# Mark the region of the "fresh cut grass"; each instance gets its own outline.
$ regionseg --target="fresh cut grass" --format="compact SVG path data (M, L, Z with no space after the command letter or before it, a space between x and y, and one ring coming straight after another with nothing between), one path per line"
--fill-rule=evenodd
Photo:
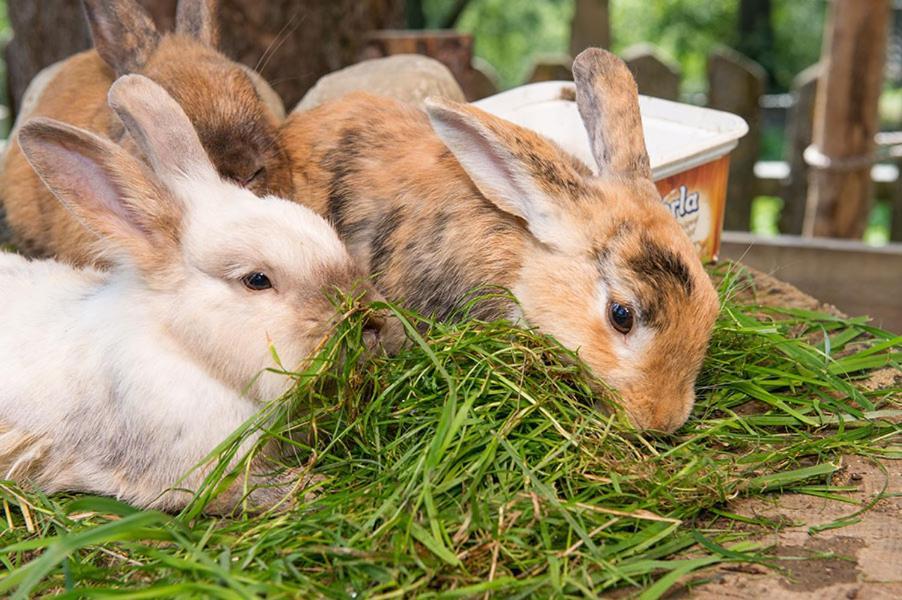
M210 460L217 465L193 504L178 516L137 510L111 499L74 495L43 496L0 480L0 595L23 598L53 593L69 597L359 598L432 597L593 597L622 587L640 598L658 598L685 575L720 562L773 563L767 548L749 536L755 528L778 526L731 513L728 503L735 498L791 491L841 499L848 490L831 484L842 454L900 459L900 388L873 390L859 383L875 370L901 368L902 338L868 325L865 318L844 319L816 312L742 305L731 299L744 278L734 270L721 270L723 306L698 387L698 401L689 423L672 437L636 433L615 409L602 410L579 361L550 338L500 322L436 323L399 310L414 343L397 357L360 360L362 312L349 306L348 317L303 372L291 394L265 407L260 416L220 446ZM282 465L307 473L308 485L271 513L210 517L200 512L210 495L245 472L226 468L243 438L258 427L266 431L260 444L278 442L284 450ZM850 523L866 506L849 505Z

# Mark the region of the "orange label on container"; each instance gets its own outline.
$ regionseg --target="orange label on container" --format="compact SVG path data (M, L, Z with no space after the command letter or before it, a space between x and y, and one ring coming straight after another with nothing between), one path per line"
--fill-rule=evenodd
M664 202L697 248L701 259L705 262L716 260L719 249L725 204L727 179L729 168L729 154L718 159L655 182Z

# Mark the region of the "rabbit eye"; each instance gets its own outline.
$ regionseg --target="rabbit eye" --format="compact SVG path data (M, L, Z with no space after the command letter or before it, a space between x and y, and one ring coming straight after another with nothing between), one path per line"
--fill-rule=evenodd
M614 329L623 334L628 334L632 329L634 321L633 311L628 307L612 301L609 305L609 320Z
M255 272L244 276L241 280L245 287L249 289L249 290L258 291L264 290L272 288L272 284L268 276L260 272Z
M254 172L247 180L247 183L251 183L257 180L264 175L265 171L265 167L261 167Z

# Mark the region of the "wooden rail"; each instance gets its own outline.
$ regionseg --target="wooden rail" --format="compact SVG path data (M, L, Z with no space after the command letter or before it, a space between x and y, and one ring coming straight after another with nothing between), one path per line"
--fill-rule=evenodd
M814 297L831 304L850 315L867 315L872 317L875 324L898 333L902 332L902 244L891 244L881 247L873 247L857 241L823 238L804 238L797 236L760 237L744 232L723 232L721 258L736 260L788 282Z

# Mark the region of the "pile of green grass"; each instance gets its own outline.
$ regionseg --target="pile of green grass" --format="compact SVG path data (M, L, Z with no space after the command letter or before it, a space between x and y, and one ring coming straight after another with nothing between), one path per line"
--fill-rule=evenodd
M847 491L830 483L843 453L900 459L900 389L866 391L856 382L878 368L901 368L902 338L866 325L866 319L842 319L814 312L767 309L725 301L699 385L699 400L690 422L672 437L636 433L617 412L600 413L579 363L551 339L501 323L433 324L402 313L415 343L398 357L359 361L361 315L350 315L305 372L292 393L269 407L216 451L218 465L195 502L179 516L136 510L110 499L63 495L47 498L1 482L0 595L31 596L58 592L74 597L399 597L413 595L472 598L492 591L496 596L594 596L619 587L655 599L684 575L719 562L771 562L767 549L749 538L750 525L774 526L729 513L728 500L787 490L833 498ZM200 509L212 493L244 472L226 469L242 438L258 426L267 430L264 441L278 440L286 450L285 464L308 466L317 477L292 508L259 515L204 516ZM737 274L725 275L723 296L736 288Z

